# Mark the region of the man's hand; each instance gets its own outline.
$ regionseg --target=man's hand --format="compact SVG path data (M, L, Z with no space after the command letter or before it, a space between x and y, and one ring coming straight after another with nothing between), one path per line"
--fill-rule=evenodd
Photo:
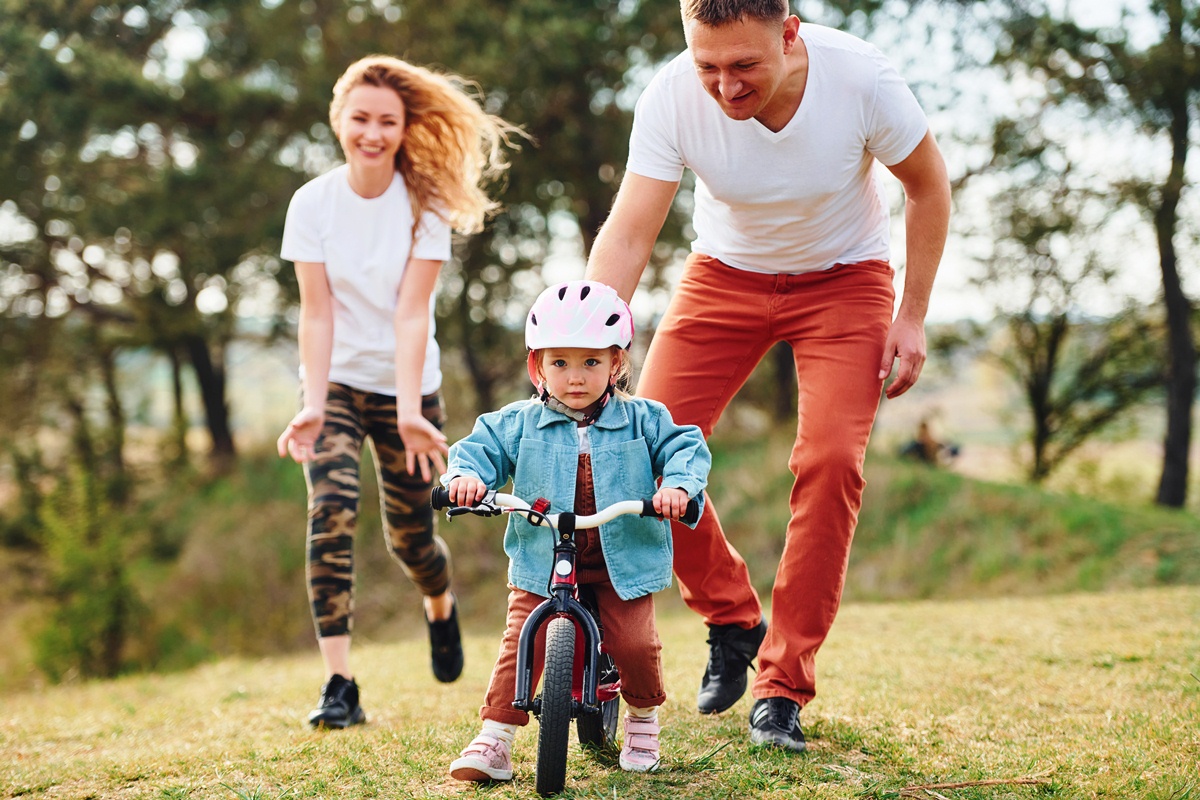
M926 359L926 341L923 323L910 321L898 316L889 330L878 377L883 380L891 373L893 364L897 358L899 362L895 380L886 388L886 396L891 400L903 394L917 382Z

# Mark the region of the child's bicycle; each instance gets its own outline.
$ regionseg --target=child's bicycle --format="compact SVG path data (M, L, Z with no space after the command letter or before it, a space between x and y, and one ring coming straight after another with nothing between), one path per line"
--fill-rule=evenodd
M549 503L541 498L531 505L514 495L490 492L475 506L452 506L446 488L434 488L431 501L434 510L446 509L448 519L468 512L485 517L517 512L532 524L549 528L556 536L548 599L531 612L520 633L517 658L517 674L514 707L539 717L536 789L543 796L559 793L564 788L570 720L574 717L581 746L602 749L614 747L619 719L620 680L611 658L605 650L594 598L577 585L575 530L599 526L624 514L658 517L650 499L618 502L592 515L578 516L572 512L549 513ZM536 635L544 625L546 629L542 694L532 698ZM699 504L692 499L682 520L690 524L699 518Z

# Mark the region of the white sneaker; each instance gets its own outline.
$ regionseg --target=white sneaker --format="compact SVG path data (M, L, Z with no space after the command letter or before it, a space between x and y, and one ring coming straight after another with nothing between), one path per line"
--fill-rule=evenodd
M513 773L510 749L509 744L486 731L481 733L461 752L460 757L450 765L450 775L455 779L474 782L503 781L511 781Z
M645 772L657 770L660 759L659 734L661 729L657 722L626 715L623 722L624 736L619 761L620 766L624 771Z

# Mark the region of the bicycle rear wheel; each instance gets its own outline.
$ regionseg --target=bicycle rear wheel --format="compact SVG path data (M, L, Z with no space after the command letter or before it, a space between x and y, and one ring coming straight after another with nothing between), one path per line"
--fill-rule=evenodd
M572 704L572 678L575 650L575 622L568 617L559 617L550 621L547 627L544 670L540 709L538 747L536 770L536 790L543 797L561 792L565 784L567 753Z
M599 713L582 715L577 718L576 725L579 742L583 747L601 750L615 749L617 728L620 720L620 698L619 694L610 699L599 703L600 709ZM600 686L617 682L619 677L611 656L607 653L601 653L597 662L598 682Z

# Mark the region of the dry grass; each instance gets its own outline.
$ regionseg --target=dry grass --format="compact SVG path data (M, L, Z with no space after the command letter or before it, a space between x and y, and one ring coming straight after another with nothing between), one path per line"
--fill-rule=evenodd
M582 798L955 798L1200 798L1200 588L1172 588L1123 593L998 600L846 606L821 656L821 695L802 715L811 744L807 756L749 750L745 735L746 698L723 717L701 717L692 708L694 687L705 657L702 624L690 613L670 610L661 618L670 701L664 712L664 768L656 775L634 776L573 750L566 796ZM473 637L468 642L468 669L459 683L441 687L428 674L424 642L364 643L355 654L370 724L345 732L313 732L303 722L321 680L316 656L227 661L167 676L142 676L8 696L0 723L0 796L33 798L533 797L534 727L520 733L514 784L476 788L447 779L444 768L472 735L497 638Z

